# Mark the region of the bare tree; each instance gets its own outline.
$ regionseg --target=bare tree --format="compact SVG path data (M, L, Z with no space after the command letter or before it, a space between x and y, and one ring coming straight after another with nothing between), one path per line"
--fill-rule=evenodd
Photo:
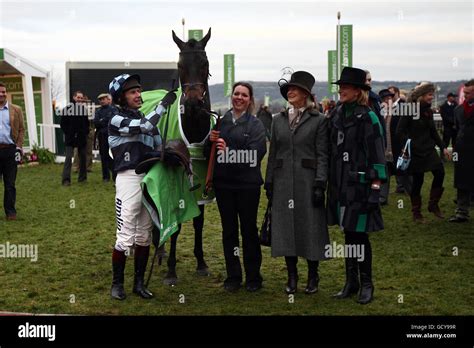
M51 96L52 100L58 101L59 100L63 97L64 93L64 84L63 77L52 65L50 73L51 92Z

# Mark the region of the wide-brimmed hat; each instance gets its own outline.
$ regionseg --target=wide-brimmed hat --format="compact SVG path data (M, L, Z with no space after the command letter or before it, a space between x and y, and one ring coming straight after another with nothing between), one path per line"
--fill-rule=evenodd
M308 93L312 97L311 91L315 83L315 79L312 74L305 71L297 71L292 74L289 82L286 82L280 85L280 90L281 94L284 98L284 99L288 100L287 94L289 87L294 86L300 88Z
M366 77L367 73L364 70L352 67L344 67L341 73L340 79L338 81L331 83L339 85L343 84L347 84L355 86L361 88L365 90L371 90L370 86L366 85Z
M386 97L394 97L395 94L389 91L391 90L387 89L382 89L379 93L380 98L382 99Z

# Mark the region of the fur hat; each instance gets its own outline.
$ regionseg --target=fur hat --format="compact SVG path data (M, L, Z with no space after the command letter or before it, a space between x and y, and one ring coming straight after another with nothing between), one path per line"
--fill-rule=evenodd
M423 82L415 87L410 93L410 95L408 99L412 102L417 102L418 98L428 93L434 93L436 88L434 84L427 82Z

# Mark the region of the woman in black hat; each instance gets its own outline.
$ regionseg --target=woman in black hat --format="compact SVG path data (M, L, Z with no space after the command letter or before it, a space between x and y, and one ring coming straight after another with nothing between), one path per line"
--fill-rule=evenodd
M310 294L317 292L319 281L318 270L319 260L325 259L325 246L329 244L329 239L324 202L327 177L328 157L327 119L316 109L311 91L316 79L306 71L296 71L291 77L290 81L281 85L280 90L283 97L290 103L290 107L274 117L273 121L265 187L268 198L272 200L272 233L271 248L273 257L284 256L288 272L288 281L285 291L289 294L296 293L298 280L297 265L298 257L306 258L308 266L308 279L305 293Z
M374 288L372 281L372 256L371 245L367 233L384 229L379 202L380 184L387 179L382 127L377 116L368 106L368 92L371 87L365 84L366 74L363 70L346 66L342 71L340 79L335 83L339 85L340 104L332 115L330 122L330 142L331 146L329 184L329 225L338 224L345 233L345 244L354 247L346 247L345 250L356 251L345 255L346 277L346 283L342 290L334 296L339 299L346 298L360 291L358 302L364 304L372 302Z

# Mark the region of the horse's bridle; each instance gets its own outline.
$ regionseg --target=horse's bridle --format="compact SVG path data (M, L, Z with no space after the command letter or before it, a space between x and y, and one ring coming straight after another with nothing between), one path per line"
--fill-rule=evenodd
M182 93L185 98L186 96L185 90L188 89L192 89L199 86L199 87L203 86L205 88L202 88L202 93L200 97L201 101L205 96L207 92L205 87L206 83L201 82L197 82L195 83L183 83L181 84L182 88ZM203 54L206 58L207 60L207 56L205 50L190 50L188 51L181 51L179 54L180 56L184 54L191 53L195 54L198 53ZM209 71L208 72L208 76L210 76Z

